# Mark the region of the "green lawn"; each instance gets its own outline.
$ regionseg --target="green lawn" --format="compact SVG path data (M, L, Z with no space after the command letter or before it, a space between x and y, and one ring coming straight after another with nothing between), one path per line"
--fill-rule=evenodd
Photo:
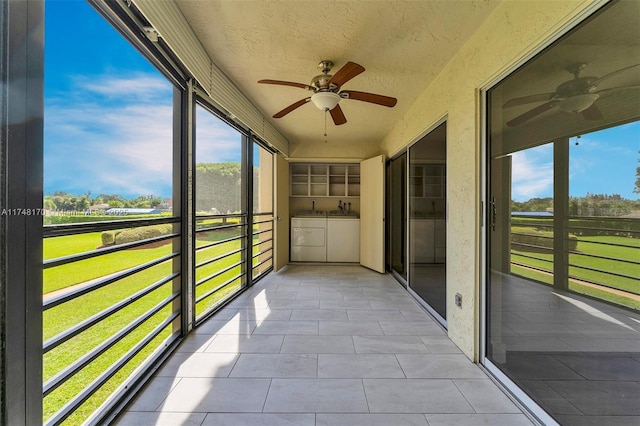
M632 277L640 277L640 265L625 262L621 260L637 261L640 244L640 240L617 236L579 236L576 250L577 254L569 254L569 275L575 279L570 281L569 288L575 291L627 306L639 308L640 303L632 298L610 292L605 289L598 289L583 285L574 280L604 284L625 291L640 291L640 283L639 279L615 276L606 272L611 272ZM541 252L528 252L520 250L511 250L512 260L525 266L512 265L512 272L521 276L549 284L553 284L553 277L551 273L553 269L553 254ZM591 257L586 255L602 256L620 260L614 260ZM586 270L579 267L586 267L606 271L602 272ZM537 271L526 267L527 266L548 271L548 273ZM631 247L621 247L610 244L626 245ZM525 255L536 257L537 259L526 258Z
M171 274L174 269L174 261L170 260L43 312L43 337L45 341L122 300L130 298L133 294ZM168 282L141 299L86 330L45 354L43 358L43 375L45 382L54 376L161 301L172 294L173 282ZM131 249L44 270L44 281L45 293L82 283L151 261L172 252L172 245L168 244L160 247ZM173 311L169 305L93 361L44 399L44 420L51 416L139 341ZM80 424L107 399L110 394L155 350L172 334L170 326L90 398L64 424ZM49 238L44 241L44 259L50 259L94 250L101 245L101 232L78 235ZM196 312L201 313L218 303L220 299L239 288L240 280L236 280L200 303ZM240 260L240 252L197 269L197 277L205 277ZM238 240L224 243L198 253L198 262L212 258L240 247ZM239 266L203 284L196 290L196 294L201 294L217 286L239 272ZM232 237L234 230L227 230L201 235L196 241L197 247L211 242Z

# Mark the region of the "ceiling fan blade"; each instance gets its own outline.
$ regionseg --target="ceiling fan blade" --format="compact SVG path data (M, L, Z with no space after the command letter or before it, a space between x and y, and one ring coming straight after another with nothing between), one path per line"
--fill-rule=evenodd
M602 120L604 118L599 108L594 104L588 108L582 111L581 113L583 117L587 120L592 121Z
M604 94L609 94L613 92L627 90L635 90L640 89L640 85L632 85L628 86L623 86L606 89L595 92L601 96Z
M348 62L337 72L331 77L328 83L329 85L334 84L338 87L342 86L343 84L365 71L365 68L358 64L352 62Z
M263 79L264 80L259 80L258 83L265 84L269 84L280 85L296 87L313 91L314 89L310 86L306 84L299 83L286 81Z
M341 97L344 93L347 96L342 96L346 99L350 99L362 101L384 106L391 107L395 106L397 102L396 98L389 97L381 95L364 92L356 91L347 90L340 92Z
M607 79L626 71L633 68L640 66L640 64L635 64L630 66L629 66L612 72L603 76L596 80L591 83L590 85L595 86L599 85L601 82Z
M506 102L503 106L505 108L528 104L528 103L549 101L556 94L553 92L551 93L544 93L526 96L512 99Z
M522 124L536 116L556 106L556 102L554 101L548 102L538 106L518 116L506 123L507 126L512 127L516 127Z
M303 105L310 101L311 97L308 97L300 100L289 106L285 108L277 113L273 115L273 118L280 118L284 116Z
M346 123L347 121L345 116L339 104L334 107L334 108L330 110L330 113L335 125L341 125Z

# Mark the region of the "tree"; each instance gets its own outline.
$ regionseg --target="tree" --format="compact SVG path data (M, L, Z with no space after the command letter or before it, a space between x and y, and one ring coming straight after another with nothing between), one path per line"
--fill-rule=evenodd
M210 212L213 208L222 213L241 211L241 164L236 162L227 162L225 163L200 163L196 165L196 186L197 190L196 203L196 210L206 212Z
M636 169L636 177L635 186L633 192L636 193L640 193L640 167L639 165ZM640 157L638 161L640 164Z

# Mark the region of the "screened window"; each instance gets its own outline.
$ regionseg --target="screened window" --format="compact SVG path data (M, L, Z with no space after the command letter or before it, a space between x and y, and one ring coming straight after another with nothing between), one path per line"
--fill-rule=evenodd
M196 319L200 319L212 311L227 298L247 284L245 264L247 257L247 218L245 169L246 165L246 137L203 106L196 105L195 178L196 229L195 234L195 309Z
M180 222L179 213L174 213L174 180L178 172L174 159L173 85L86 3L74 1L47 1L45 5L45 19L44 217L43 290L43 419L46 424L78 424L104 413L133 380L166 349L169 342L179 337L181 311Z

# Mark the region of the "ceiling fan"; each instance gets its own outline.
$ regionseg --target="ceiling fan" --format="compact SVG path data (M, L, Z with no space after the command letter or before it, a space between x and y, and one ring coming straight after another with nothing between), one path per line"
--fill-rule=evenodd
M273 118L280 118L310 101L321 110L330 112L335 125L341 125L347 122L339 103L343 99L358 100L388 107L392 107L396 105L398 99L377 94L350 90L340 90L341 86L353 78L365 71L365 68L358 64L349 61L333 75L329 74L334 64L330 61L323 60L317 66L323 73L313 77L309 85L300 83L267 79L259 80L257 83L290 86L304 89L314 92L310 97L299 100L273 115Z
M506 108L540 102L544 103L508 121L506 125L510 127L516 127L521 125L540 114L557 107L564 112L579 113L584 119L592 121L604 119L599 107L594 103L605 93L620 90L640 88L640 86L624 86L598 90L598 86L604 81L614 76L640 65L636 64L614 71L599 78L593 76L581 77L580 73L586 66L585 62L568 65L565 69L575 77L559 85L554 92L536 94L512 99L506 102L502 107Z

